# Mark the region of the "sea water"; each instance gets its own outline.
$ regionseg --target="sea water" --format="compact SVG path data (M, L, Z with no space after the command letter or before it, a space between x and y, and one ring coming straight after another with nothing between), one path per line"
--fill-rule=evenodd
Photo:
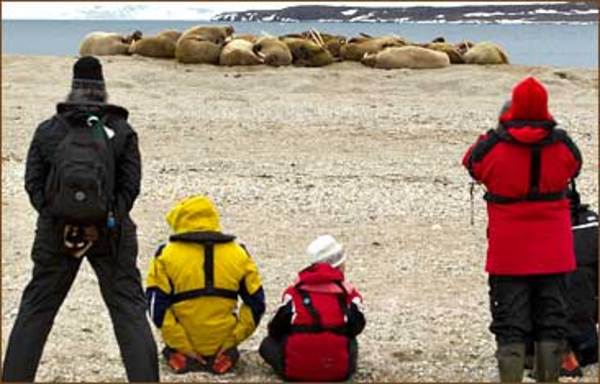
M598 24L583 25L542 23L538 24L447 24L425 23L352 23L312 22L287 23L231 22L237 33L282 35L287 33L300 32L312 27L322 32L341 34L349 37L357 35L362 32L372 35L384 35L395 34L416 42L428 42L437 37L442 36L449 42L457 42L465 40L480 41L493 41L505 48L508 53L512 64L530 65L534 66L545 65L564 67L598 68ZM61 55L77 55L79 44L87 33L94 31L118 32L127 34L137 29L142 31L145 35L151 35L164 29L176 29L182 31L192 26L212 23L203 21L190 21L106 20L2 20L2 54Z

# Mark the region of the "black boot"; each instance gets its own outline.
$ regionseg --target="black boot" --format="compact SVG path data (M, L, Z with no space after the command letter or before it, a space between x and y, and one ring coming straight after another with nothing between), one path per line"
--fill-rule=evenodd
M563 348L562 347L562 343L558 341L541 341L535 343L535 364L536 382L558 382L560 373L561 357Z
M501 382L521 382L523 377L525 358L525 343L511 343L513 344L498 345L496 353L496 357L498 361L498 367Z

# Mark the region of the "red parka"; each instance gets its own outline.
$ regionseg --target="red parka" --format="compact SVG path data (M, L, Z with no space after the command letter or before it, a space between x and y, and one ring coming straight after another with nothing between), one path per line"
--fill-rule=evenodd
M568 272L576 269L570 220L569 203L565 193L570 180L578 175L582 161L580 152L564 130L555 128L556 124L547 108L547 93L543 85L530 76L514 87L510 104L501 113L498 128L480 136L479 140L469 148L463 159L463 164L469 171L472 177L485 185L488 214L488 251L486 269L488 273L498 275L517 275L546 274Z
M324 263L317 263L300 272L298 280L286 289L283 296L283 302L275 316L269 324L269 335L278 338L284 338L284 379L296 381L346 381L356 369L357 347L355 338L365 327L365 319L361 309L362 299L357 290L345 280L342 271Z

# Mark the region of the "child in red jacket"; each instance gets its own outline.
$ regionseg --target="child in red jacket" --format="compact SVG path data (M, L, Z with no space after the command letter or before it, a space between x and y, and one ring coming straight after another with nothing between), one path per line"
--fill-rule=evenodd
M312 242L306 250L313 264L300 272L297 280L284 291L282 303L268 326L269 336L262 341L259 352L266 362L272 366L276 372L286 380L303 381L345 381L356 371L357 351L356 336L364 329L365 319L361 310L362 298L358 291L344 279L345 256L341 245L332 236L324 235Z
M582 159L579 150L564 130L556 129L556 123L547 108L547 93L543 85L531 76L514 86L511 100L502 111L497 129L488 131L464 155L463 164L475 180L484 184L487 190L483 198L487 201L488 219L488 247L486 267L489 277L492 323L489 329L495 334L498 347L496 352L501 382L522 381L526 336L533 333L535 341L537 381L558 381L560 366L560 345L564 339L566 330L565 275L575 269L569 205L566 193L569 181L576 177L581 167Z

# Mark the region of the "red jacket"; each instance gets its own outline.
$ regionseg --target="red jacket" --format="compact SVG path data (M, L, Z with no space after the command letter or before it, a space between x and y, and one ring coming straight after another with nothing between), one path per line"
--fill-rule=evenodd
M328 264L321 263L313 265L299 273L299 279L284 291L283 302L268 327L270 336L284 340L284 376L286 380L313 381L338 381L347 380L355 369L357 351L355 338L365 327L365 319L361 309L362 299L357 290L344 280L344 275L340 270L332 267Z
M569 206L565 193L569 181L578 174L582 162L580 152L564 130L555 128L555 123L547 108L547 93L543 86L530 76L515 86L510 105L501 114L498 128L480 136L479 140L469 148L463 159L463 163L474 179L483 183L487 190L485 197L488 203L488 252L486 270L490 274L507 275L551 274L571 271L575 268Z

